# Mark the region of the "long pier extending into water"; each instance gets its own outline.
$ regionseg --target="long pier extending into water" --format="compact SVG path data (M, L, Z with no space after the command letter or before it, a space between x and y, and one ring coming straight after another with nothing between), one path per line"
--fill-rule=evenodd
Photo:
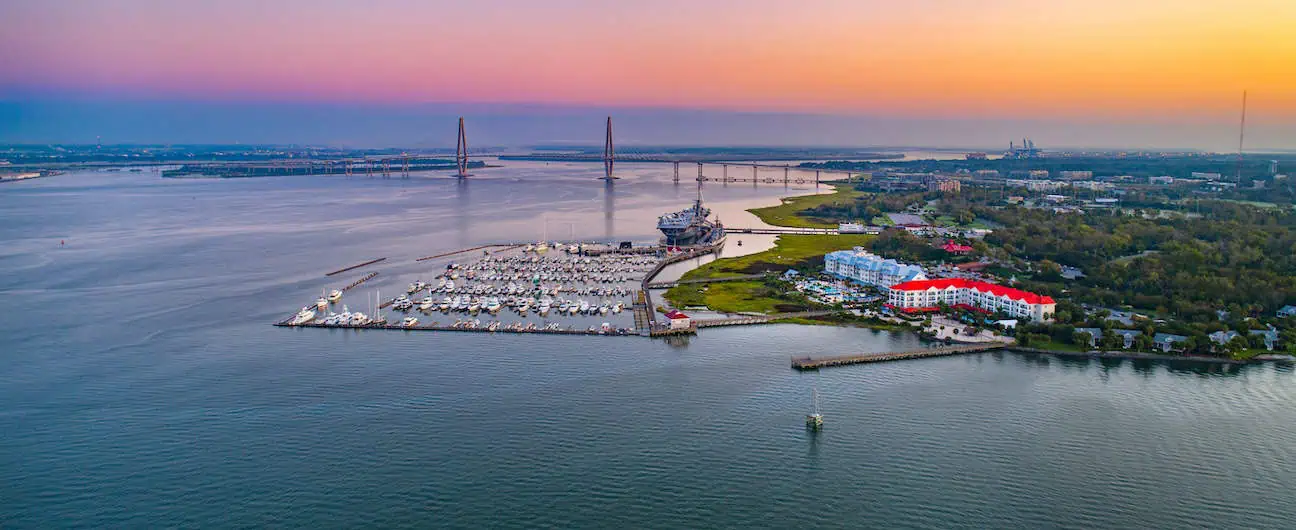
M1004 348L1012 344L1008 342L990 342L955 346L939 346L935 348L904 352L888 352L826 357L795 357L791 359L791 367L797 370L816 370L822 368L859 364L955 355L986 351Z

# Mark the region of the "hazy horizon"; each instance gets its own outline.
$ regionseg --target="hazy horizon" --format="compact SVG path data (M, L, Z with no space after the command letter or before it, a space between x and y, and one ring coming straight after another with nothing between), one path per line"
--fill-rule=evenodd
M1238 124L1184 120L1180 122L1112 121L1081 122L1039 119L915 118L773 112L744 112L698 109L624 108L541 105L435 104L421 105L255 102L156 101L91 98L30 99L0 102L0 143L19 144L216 144L304 144L358 147L453 147L458 116L464 116L471 146L530 146L542 144L602 145L604 117L613 115L616 141L621 146L676 146L917 147L1001 150L1027 136L1045 149L1121 150L1126 149L1236 151ZM1247 124L1247 151L1296 149L1296 124Z

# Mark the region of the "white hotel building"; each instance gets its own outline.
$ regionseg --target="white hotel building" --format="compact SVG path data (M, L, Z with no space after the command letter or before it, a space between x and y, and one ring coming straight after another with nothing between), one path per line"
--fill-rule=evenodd
M887 305L904 312L919 312L935 310L942 303L950 306L974 308L986 312L1002 312L1014 317L1043 322L1051 321L1055 310L1055 301L1050 297L986 282L955 278L949 279L910 281L890 286Z
M835 251L825 255L825 272L840 278L875 286L885 289L897 283L928 279L924 271L920 266L900 263L892 259L885 259L869 252L859 246L849 251Z

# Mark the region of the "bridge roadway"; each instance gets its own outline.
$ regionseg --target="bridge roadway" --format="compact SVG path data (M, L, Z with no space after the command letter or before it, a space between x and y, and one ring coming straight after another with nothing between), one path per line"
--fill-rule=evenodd
M1000 349L1011 345L1011 342L988 342L986 343L968 344L956 346L939 346L935 348L904 352L887 352L825 357L795 357L791 359L791 367L797 370L817 370L821 368L858 364L955 355Z

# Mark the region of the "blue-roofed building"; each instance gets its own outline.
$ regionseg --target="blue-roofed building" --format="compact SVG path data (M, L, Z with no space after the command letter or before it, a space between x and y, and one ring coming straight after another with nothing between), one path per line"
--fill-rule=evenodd
M885 289L893 285L905 282L924 280L928 279L924 270L920 266L901 263L891 259L885 259L859 247L849 251L835 251L825 255L825 272L836 277Z
M1176 344L1181 344L1187 341L1189 337L1165 333L1156 333L1153 337L1153 341L1156 346L1164 352L1169 352L1174 348Z
M1225 331L1219 331L1211 333L1207 336L1216 344L1222 346L1227 344L1235 338L1241 335L1237 331L1227 330Z
M1259 335L1263 336L1265 348L1270 351L1274 350L1279 338L1279 332L1275 329L1271 328L1264 330L1249 330L1249 335Z
M1296 306L1292 305L1287 305L1277 310L1277 316L1281 318L1296 316Z

